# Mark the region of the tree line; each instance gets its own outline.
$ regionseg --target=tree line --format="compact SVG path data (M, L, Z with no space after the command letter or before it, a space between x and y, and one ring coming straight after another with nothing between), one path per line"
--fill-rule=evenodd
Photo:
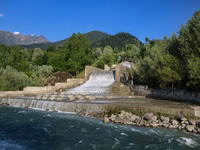
M16 46L9 47L0 43L0 90L21 90L26 86L30 85L37 86L43 86L43 78L52 73L58 71L65 71L69 72L74 76L78 75L82 71L83 71L86 65L91 65L102 69L106 63L110 66L114 63L120 62L119 55L122 59L127 58L131 58L137 69L132 70L134 84L146 84L153 88L160 88L164 89L169 88L184 88L194 90L200 90L200 9L187 21L186 25L181 26L180 30L175 35L175 33L169 38L163 35L163 39L152 39L146 38L144 44L135 41L127 40L123 37L129 37L130 35L124 33L117 35L115 39L116 43L110 42L113 43L109 45L109 41L102 40L103 44L98 44L94 47L88 38L86 34L74 34L62 45L56 47L50 46L45 49L35 48L30 50ZM124 42L118 42L121 36ZM110 35L107 39L112 41Z

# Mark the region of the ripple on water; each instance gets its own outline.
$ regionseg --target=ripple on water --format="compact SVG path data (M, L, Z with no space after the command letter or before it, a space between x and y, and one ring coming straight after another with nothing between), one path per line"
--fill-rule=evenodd
M199 145L198 144L198 143L192 139L191 138L181 137L176 140L176 141L183 145L186 145L193 148Z
M26 150L27 148L21 145L17 144L15 144L15 142L11 140L2 140L4 141L0 141L0 150Z

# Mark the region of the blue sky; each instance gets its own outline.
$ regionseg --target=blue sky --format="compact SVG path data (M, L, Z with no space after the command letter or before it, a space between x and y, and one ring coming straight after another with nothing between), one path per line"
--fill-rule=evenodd
M150 39L162 38L165 35L170 37L173 32L177 32L179 29L181 24L184 24L193 14L196 11L200 8L200 0L0 0L0 29L14 33L16 31L21 33L19 34L29 35L33 34L37 36L43 35L52 42L62 40L69 37L74 33L84 33L95 30L102 31L111 34L115 34L119 32L127 32L136 36L143 42L146 36Z

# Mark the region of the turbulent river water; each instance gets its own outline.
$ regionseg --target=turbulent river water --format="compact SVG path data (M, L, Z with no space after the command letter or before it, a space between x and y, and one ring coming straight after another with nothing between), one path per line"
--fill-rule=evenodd
M85 117L80 117L74 114L58 113L36 110L13 107L0 106L0 150L93 150L127 150L125 149L138 150L144 149L151 150L177 150L200 149L200 136L183 132L176 130L171 130L163 128L151 128L137 127L113 124L104 124L100 119Z

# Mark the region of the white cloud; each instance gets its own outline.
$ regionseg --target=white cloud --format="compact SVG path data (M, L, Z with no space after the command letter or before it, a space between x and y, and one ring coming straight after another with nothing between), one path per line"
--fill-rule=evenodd
M2 13L0 13L0 17L4 17L4 14Z
M19 32L15 31L14 34L16 35L21 34Z
M31 34L31 36L34 36L34 34Z

